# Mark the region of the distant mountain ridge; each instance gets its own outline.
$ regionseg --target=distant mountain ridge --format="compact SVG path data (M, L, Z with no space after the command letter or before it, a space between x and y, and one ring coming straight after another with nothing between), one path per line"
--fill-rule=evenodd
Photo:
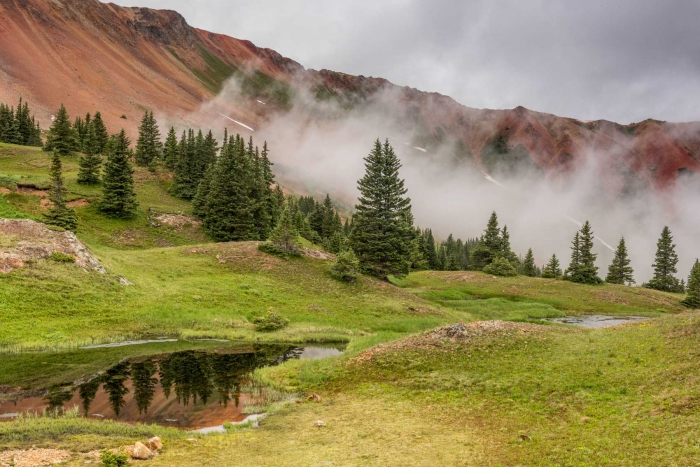
M682 173L700 173L700 123L671 123L649 120L625 126L604 120L588 122L533 111L520 107L510 110L487 110L467 108L446 96L395 85L383 79L349 75L327 70L306 70L302 65L271 50L257 47L250 42L193 28L175 11L122 7L93 0L0 0L0 101L12 104L22 96L33 104L45 128L51 113L63 102L74 115L100 110L109 128L125 127L133 134L145 108L183 121L218 94L229 77L239 77L244 96L231 111L233 116L260 128L276 114L286 112L293 104L295 94L302 90L320 101L332 100L348 108L371 104L387 91L395 97L392 114L415 134L414 144L429 148L449 143L457 157L488 173L525 168L551 175L570 173L595 156L611 196L645 187L661 190L671 187Z

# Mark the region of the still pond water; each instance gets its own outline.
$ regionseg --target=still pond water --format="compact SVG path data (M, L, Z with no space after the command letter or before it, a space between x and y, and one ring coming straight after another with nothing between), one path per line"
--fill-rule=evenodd
M245 421L258 405L288 399L290 395L271 390L257 383L253 375L254 369L276 365L292 359L316 359L339 355L343 350L343 346L315 346L299 347L288 345L263 344L219 349L215 351L189 350L125 360L96 375L86 375L73 383L42 389L33 388L29 396L19 395L9 400L0 400L0 421L9 421L24 413L33 412L37 413L69 410L77 407L83 415L97 420L108 419L131 423L150 423L190 430L214 431L226 422L232 423Z

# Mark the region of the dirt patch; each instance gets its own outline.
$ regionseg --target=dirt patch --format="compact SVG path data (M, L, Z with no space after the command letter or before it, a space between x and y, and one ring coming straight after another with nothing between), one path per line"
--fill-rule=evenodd
M336 256L330 253L319 250L307 248L303 248L303 254L306 256L318 259L325 260L335 260Z
M86 199L83 198L66 203L68 207L74 208L81 207L89 206L90 202Z
M507 337L529 335L533 336L542 334L548 331L546 326L524 323L497 321L480 321L468 323L458 323L442 327L417 336L391 343L378 345L364 352L350 362L354 364L360 364L371 363L375 356L391 351L412 350L421 349L434 350L440 347L444 342L463 343L469 343L488 336L498 335Z
M0 194L3 195L7 195L12 193L13 192L9 189L4 187L0 187Z
M175 214L155 214L150 217L151 223L154 227L159 227L165 225L177 228L181 228L201 225L201 221L193 217L180 213Z
M65 450L51 449L33 449L29 450L17 450L0 452L0 467L22 467L49 466L59 464L67 461L72 456L70 452Z
M15 269L23 267L29 261L49 259L53 252L59 252L74 257L77 265L85 269L90 269L103 273L107 273L99 261L90 254L84 244L78 240L74 233L67 231L60 232L50 229L47 225L30 220L20 220L0 219L0 235L9 238L17 238L16 243L0 248L0 272L8 273Z
M28 187L19 187L19 185L16 192L19 194L37 196L42 197L46 197L49 195L46 191Z

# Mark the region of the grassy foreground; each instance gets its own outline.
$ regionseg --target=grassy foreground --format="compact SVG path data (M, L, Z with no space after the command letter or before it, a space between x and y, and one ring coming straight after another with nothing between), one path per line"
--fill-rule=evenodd
M148 222L149 206L160 212L188 212L188 205L167 195L169 179L137 169L137 191L142 209L136 219L127 222L106 220L93 209L100 189L75 185L76 158L66 159L69 196L89 202L77 208L81 238L108 269L109 274L85 273L74 266L42 261L0 277L0 385L35 385L62 382L133 355L163 351L164 344L90 352L14 353L26 349L71 349L80 345L143 336L218 337L248 341L348 341L345 355L321 361L294 361L259 371L259 377L274 386L322 395L322 402L292 404L281 407L258 428L202 437L155 426L129 426L75 418L26 420L0 423L0 448L56 447L77 451L112 448L157 434L167 442L163 454L147 464L157 466L387 466L688 466L700 463L700 388L699 369L700 317L694 313L679 314L678 297L649 290L606 285L597 287L531 278L497 279L481 273L415 273L393 285L367 278L351 286L331 279L328 262L310 257L285 261L259 253L254 243L211 244L198 226L154 227ZM419 334L444 324L481 319L524 321L581 313L660 316L652 320L610 329L591 330L521 324L522 328L484 333L461 343ZM39 150L0 145L0 187L19 183L45 183L49 157ZM0 216L40 218L41 194L14 190L0 198ZM290 328L274 333L255 333L251 320L272 307L290 320ZM209 347L209 343L178 342L167 348ZM76 457L64 465L83 465L85 459ZM119 284L119 276L134 282L133 287Z

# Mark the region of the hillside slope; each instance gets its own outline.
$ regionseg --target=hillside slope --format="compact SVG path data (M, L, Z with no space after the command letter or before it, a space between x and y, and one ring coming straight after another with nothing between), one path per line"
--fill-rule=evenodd
M0 101L14 102L21 96L40 107L39 115L45 127L52 112L64 101L74 114L101 110L110 128L126 127L133 135L143 109L151 109L172 123L197 123L203 105L219 94L229 78L237 77L243 92L217 100L218 107L206 110L214 118L220 111L260 129L276 114L287 112L294 104L294 96L303 93L320 102L333 101L343 109L374 106L414 135L413 143L430 150L446 144L458 159L476 163L481 170L490 173L527 169L551 176L570 173L595 158L610 196L633 192L637 188L667 189L682 173L700 171L700 123L671 123L649 120L625 126L605 121L586 122L536 112L520 107L510 110L485 110L466 108L447 96L396 86L383 79L348 75L327 70L311 71L271 50L257 47L250 42L193 28L177 12L122 7L93 0L0 0Z

